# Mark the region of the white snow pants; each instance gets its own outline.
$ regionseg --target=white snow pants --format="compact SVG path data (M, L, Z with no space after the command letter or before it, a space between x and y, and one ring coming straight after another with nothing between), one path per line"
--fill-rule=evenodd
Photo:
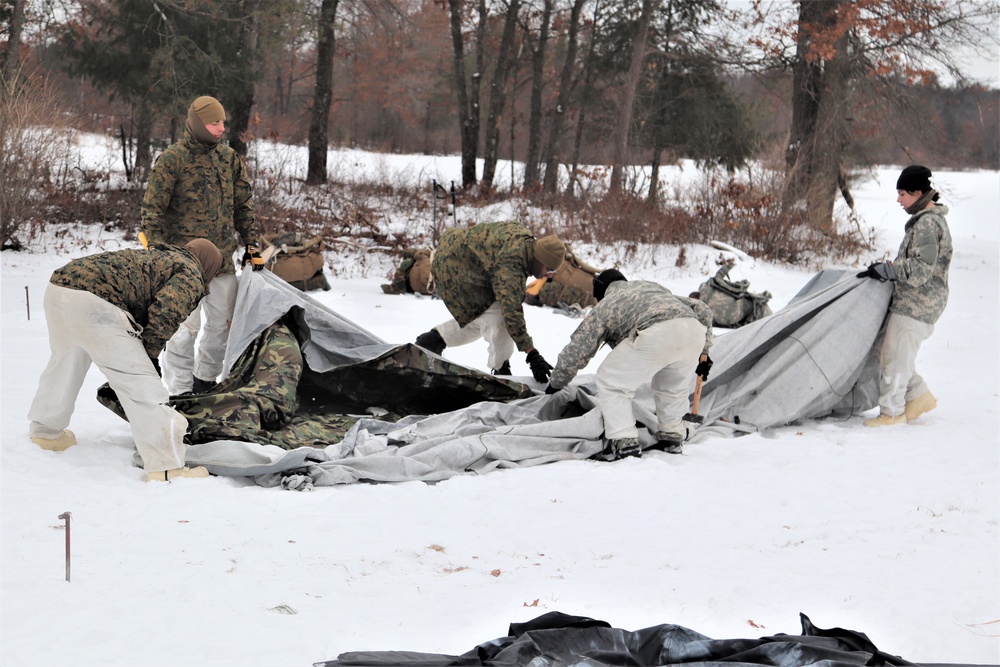
M79 392L92 362L100 369L117 395L131 426L134 442L148 473L184 467L186 445L182 442L189 423L183 416L167 404L168 394L147 355L140 336L142 329L127 312L87 291L70 289L49 283L45 292L44 307L49 334L51 357L39 380L39 388L28 412L30 436L57 438L69 424Z
M632 399L637 389L645 383L651 384L659 431L683 434L682 417L689 411L688 396L690 383L705 343L706 328L694 318L677 318L656 323L638 332L633 338L624 340L611 351L596 372L597 402L604 418L605 438L610 439L635 438L638 434L632 409Z
M191 391L194 377L204 380L217 381L223 369L224 358L237 297L238 283L236 274L217 275L209 284L209 293L167 342L162 358L162 369L167 387L172 395ZM199 342L198 336L202 321L204 313L204 330ZM196 351L196 340L199 344Z
M927 384L916 371L915 360L921 344L933 333L934 326L900 314L890 313L887 321L883 340L879 350L880 381L879 386L880 393L879 404L881 413L897 417L905 411L905 403L929 391Z
M488 367L493 370L498 369L513 356L516 349L516 345L506 328L499 302L494 302L485 312L464 327L460 326L456 320L452 319L435 327L448 347L452 347L466 345L482 338L486 340L488 347Z

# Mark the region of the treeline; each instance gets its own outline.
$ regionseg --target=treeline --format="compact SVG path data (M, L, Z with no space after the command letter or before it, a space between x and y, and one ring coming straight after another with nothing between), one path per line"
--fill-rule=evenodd
M328 146L349 146L381 151L462 154L461 187L489 194L500 158L525 164L517 186L528 196L574 195L575 176L584 165L604 165L610 172L609 195L659 202L657 167L683 157L737 171L753 157L784 173L773 197L786 225L833 231L833 200L839 191L849 198L850 173L874 164L925 162L937 168L996 168L1000 161L1000 92L967 82L953 56L957 44L991 47L1000 6L971 0L809 0L731 5L721 0L0 0L5 46L0 67L7 92L44 82L47 90L60 92L62 109L76 127L120 135L130 178L142 181L157 150L180 137L186 106L199 94L218 96L229 113L229 142L242 154L254 139L309 145L308 185L325 184ZM638 183L630 165L652 166L653 178ZM959 84L941 87L935 72L948 72Z

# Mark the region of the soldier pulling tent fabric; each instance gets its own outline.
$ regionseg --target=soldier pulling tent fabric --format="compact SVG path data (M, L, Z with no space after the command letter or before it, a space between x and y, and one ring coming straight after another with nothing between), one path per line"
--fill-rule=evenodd
M556 395L535 395L523 384L460 367L415 346L387 344L267 272L246 272L241 278L239 304L227 358L233 376L243 377L226 392L247 401L265 400L236 408L262 424L235 438L192 444L187 451L187 465L205 465L213 474L254 477L258 484L300 489L361 481L436 481L458 475L592 457L602 451L603 420L596 406L594 376L582 376ZM698 443L708 437L763 430L803 419L855 415L878 405L878 374L875 345L887 312L892 287L839 270L819 273L786 307L772 316L715 338L713 377L704 384L701 413L706 420L687 441ZM268 342L297 341L304 364L297 388L298 415L319 413L355 422L334 424L328 434L310 441L317 447L293 447L292 440L274 440L299 428L294 419L286 420L291 394L268 386L242 390L243 383L261 382L262 376L243 370L268 368ZM632 399L641 447L656 446L657 419L648 385ZM228 419L198 413L191 429L202 437L221 435ZM392 405L392 397L377 394L388 376L393 393L412 405ZM405 417L365 415L364 407L381 405ZM203 409L206 403L193 397L181 397L188 409ZM323 446L347 430L340 442ZM294 361L294 349L285 358Z
M381 417L393 421L404 415L432 413L455 410L483 400L507 401L532 395L529 387L509 379L493 377L428 354L414 344L390 345L340 317L268 272L246 272L241 280L239 315L233 326L232 339L242 352L230 365L228 376L209 393L172 396L169 404L189 419L189 442L197 444L219 440L250 442L290 449L303 446L324 446L339 442L360 417L371 416L366 410L375 407ZM113 392L105 384L97 394L101 402L124 418Z

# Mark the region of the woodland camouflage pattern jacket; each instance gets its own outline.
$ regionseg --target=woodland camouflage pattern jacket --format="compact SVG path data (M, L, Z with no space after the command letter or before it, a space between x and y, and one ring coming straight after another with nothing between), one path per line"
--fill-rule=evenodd
M706 329L705 352L712 345L712 313L708 306L700 301L676 295L657 283L646 281L616 281L609 285L605 296L589 313L571 336L570 342L560 353L549 383L552 388L564 388L592 358L604 342L613 348L627 338L631 338L639 331L658 322L679 318L696 318Z
M449 230L443 234L432 263L432 271L438 292L451 314L461 326L465 326L481 315L495 302L499 302L507 330L521 351L527 352L535 346L527 332L522 305L534 255L534 237L522 224L515 222L479 223L473 227Z
M214 243L226 258L232 257L238 246L236 236L237 232L243 244L259 242L250 183L243 162L233 149L220 144L206 144L198 140L186 129L184 138L167 148L158 158L150 174L141 209L141 225L150 245L158 247L165 244L181 246L196 238L204 238ZM219 275L235 274L234 262L224 260Z
M949 207L939 204L930 208L926 208L910 217L905 226L905 234L896 258L892 264L897 276L890 311L933 325L939 319L945 308L949 294L948 273L953 253L952 238L945 218Z
M169 246L163 246L153 251L130 249L100 253L76 259L53 272L50 282L63 287L90 292L127 312L134 323L141 327L136 333L141 336L147 354L153 359L159 355L167 341L196 307L207 292L201 265L194 255L185 249Z

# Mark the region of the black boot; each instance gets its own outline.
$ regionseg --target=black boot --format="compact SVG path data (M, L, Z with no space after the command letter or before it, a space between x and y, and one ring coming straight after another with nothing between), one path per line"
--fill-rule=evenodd
M681 434L658 431L656 435L658 442L655 448L670 454L683 454L683 443L685 436Z
M415 343L419 346L435 354L440 355L446 347L444 340L436 329L433 329L420 335L416 339Z
M203 380L193 375L192 394L203 394L208 393L218 384L213 380Z
M628 457L642 457L642 450L638 438L621 438L607 441L602 452L593 457L607 462L616 461Z
M492 370L492 374L498 376L512 376L511 368L509 360L505 360L499 368Z

